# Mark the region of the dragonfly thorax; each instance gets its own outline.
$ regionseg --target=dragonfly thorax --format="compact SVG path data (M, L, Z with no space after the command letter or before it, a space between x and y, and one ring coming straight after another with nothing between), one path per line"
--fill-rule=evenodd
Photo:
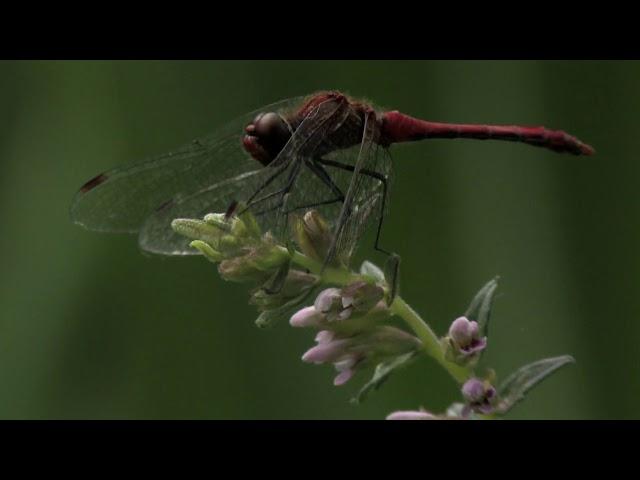
M266 112L258 114L255 118L245 129L246 134L243 139L243 145L246 151L256 160L266 166L274 160L293 134L293 129L285 119L277 113L273 112Z

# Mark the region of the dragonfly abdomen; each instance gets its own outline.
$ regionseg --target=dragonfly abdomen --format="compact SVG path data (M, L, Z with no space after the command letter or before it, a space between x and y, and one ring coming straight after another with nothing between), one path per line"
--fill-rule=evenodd
M414 118L396 111L384 113L382 123L382 136L385 144L389 144L435 138L466 138L484 140L492 139L519 142L550 149L557 152L579 155L591 155L595 152L593 148L563 131L557 130L552 130L542 127L508 126L461 124L455 124L430 122Z

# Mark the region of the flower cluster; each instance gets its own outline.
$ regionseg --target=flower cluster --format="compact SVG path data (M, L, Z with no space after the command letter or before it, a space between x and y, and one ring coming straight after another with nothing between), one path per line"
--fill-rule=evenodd
M264 281L272 275L274 271L290 260L290 255L288 251L280 246L267 234L263 235L253 215L247 212L240 216L228 217L224 214L207 214L203 220L189 219L177 219L172 222L172 228L178 233L192 239L191 246L201 252L208 260L219 264L218 271L224 279L235 282Z
M325 261L334 241L328 222L313 210L292 219L293 235L298 251L277 242L269 232L263 233L255 218L238 205L239 215L210 214L201 219L177 219L172 222L173 229L193 241L189 244L217 265L221 277L229 281L255 283L250 300L261 312L256 323L260 326L269 325L276 318L288 318L291 327L316 329L315 345L303 354L302 361L317 364L332 364L337 371L333 384L344 385L359 371L374 366L374 374L353 400L359 402L385 382L391 373L406 365L419 353L425 353L438 361L459 383L463 403L453 403L444 414L434 414L424 409L395 411L386 417L390 420L417 420L489 418L507 413L530 389L559 368L574 361L569 355L545 359L525 365L495 388L493 372L480 378L475 370L488 345L487 328L497 283L496 279L489 282L477 293L464 314L453 321L444 337L438 338L414 310L395 295L395 282L388 282L382 270L367 261L363 264L359 274L349 271L347 258L339 257ZM417 336L390 325L392 316L399 316L409 324ZM313 305L306 306L315 295ZM397 260L392 271L397 271Z
M455 403L451 405L445 414L439 415L434 414L423 409L406 411L396 411L387 416L387 420L422 420L445 419L465 419L476 418L475 415L490 416L496 413L500 413L499 399L496 388L492 385L489 379L482 380L475 377L471 377L461 386L461 393L465 403Z
M360 281L349 285L342 289L330 288L323 291L317 296L313 306L301 309L291 317L290 324L295 327L307 327L319 330L315 338L317 345L308 350L302 357L303 361L317 364L332 363L339 374L334 379L334 385L342 385L350 379L356 371L416 350L420 347L420 341L412 335L399 329L382 323L391 316L388 307L383 299L384 291L380 286Z
M291 252L275 240L268 232L263 234L254 216L248 212L244 212L239 215L211 214L206 215L203 220L191 219L177 219L172 222L172 228L178 233L192 239L190 245L201 253L211 262L218 264L218 270L222 278L229 281L244 283L253 283L259 285L251 291L250 303L254 304L261 312L274 312L302 301L306 296L318 283L319 277L305 270L291 268Z

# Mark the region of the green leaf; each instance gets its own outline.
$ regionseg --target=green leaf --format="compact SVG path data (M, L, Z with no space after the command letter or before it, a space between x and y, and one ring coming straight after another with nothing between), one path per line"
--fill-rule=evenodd
M507 413L516 404L525 398L526 393L552 373L565 365L575 362L574 358L568 355L544 359L527 365L522 367L511 375L499 386L498 390L500 401L498 405L497 411L502 414Z
M384 272L376 265L369 261L364 261L361 266L360 271L361 274L372 278L378 283L384 283L385 279Z
M393 371L401 367L406 365L417 356L418 351L414 351L398 356L386 362L383 362L377 365L372 378L364 385L358 393L357 396L351 399L352 403L358 404L363 402L371 391L379 389L382 384L386 381Z
M496 277L485 284L475 296L471 302L464 315L470 320L477 321L481 335L488 335L488 328L494 297L498 284L499 277Z
M389 304L393 303L398 292L399 288L399 282L400 256L394 253L390 254L385 263L385 276L387 284L389 288Z

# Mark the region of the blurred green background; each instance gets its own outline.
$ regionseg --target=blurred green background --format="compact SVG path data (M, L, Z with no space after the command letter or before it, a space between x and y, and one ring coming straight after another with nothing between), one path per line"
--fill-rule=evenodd
M439 412L458 397L454 383L435 363L425 358L397 375L363 405L353 406L347 401L364 379L361 375L342 388L332 387L333 368L303 364L299 356L313 344L313 334L281 324L265 332L254 327L255 309L247 304L247 286L222 282L213 266L200 258L167 259L141 255L134 237L92 233L70 224L67 206L78 187L102 170L164 152L211 131L239 115L279 99L334 88L375 101L378 105L435 121L544 125L566 130L597 148L596 157L575 157L512 143L438 140L392 147L395 169L391 211L384 230L384 245L402 255L401 294L442 334L479 287L494 275L501 274L500 296L495 305L487 362L503 377L523 364L548 356L571 353L578 361L542 384L510 414L510 418L545 419L640 418L639 311L640 243L639 161L640 62L553 61L130 61L0 62L0 269L0 418L249 419L381 419L392 410L424 407ZM361 256L382 262L365 241Z

